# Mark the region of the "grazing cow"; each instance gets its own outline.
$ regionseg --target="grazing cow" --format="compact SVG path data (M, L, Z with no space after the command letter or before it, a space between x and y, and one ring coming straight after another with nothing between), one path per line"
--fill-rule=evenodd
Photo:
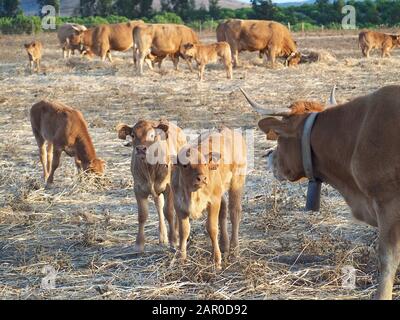
M198 37L193 30L183 25L167 24L147 24L137 26L133 31L133 36L138 53L139 67L139 72L141 76L143 73L143 65L146 57L150 54L154 56L164 57L168 55L172 58L176 71L178 67L179 57L181 56L180 51L181 46L186 43L191 43L195 44L199 43ZM190 69L192 72L192 67L189 61L184 58Z
M105 61L106 56L111 63L112 61L111 50L124 52L133 47L134 43L133 44L132 32L135 27L144 23L140 20L123 23L106 25L106 24L91 28L84 31L80 31L76 34L74 34L69 37L69 41L71 45L79 45L82 49L87 48L96 55L101 57L102 61Z
M35 40L30 43L24 44L25 49L26 49L28 55L30 68L31 71L35 71L35 64L36 66L36 71L39 72L40 70L40 64L42 56L42 52L43 46L41 42L37 40Z
M81 49L79 44L77 45L72 45L70 42L69 37L72 35L77 34L88 29L85 26L77 24L71 23L67 23L59 27L57 34L63 53L63 58L70 58L72 52L73 55L75 50L79 50Z
M140 120L132 127L125 124L118 124L117 129L119 138L125 140L129 135L132 139L133 150L132 154L131 169L134 181L134 191L138 206L138 212L139 230L136 239L136 248L139 252L143 252L145 241L144 228L148 215L148 197L151 195L154 199L159 218L159 244L167 244L169 242L172 247L176 246L177 238L174 218L173 197L170 185L171 175L173 168L171 159L175 158L177 153L182 146L186 144L186 137L182 130L174 124L164 120L156 121ZM164 215L167 220L169 225L168 239L166 227L164 220Z
M297 51L297 46L291 35L289 30L283 25L277 22L261 20L246 20L230 19L225 24L225 37L231 48L233 58L235 67L239 64L238 57L238 53L242 51L258 51L267 55L268 59L272 66L275 66L276 57L284 57L288 64Z
M186 248L190 230L189 218L198 219L204 210L208 211L207 228L213 247L213 257L216 269L221 269L221 251L218 242L218 225L220 225L221 232L220 239L223 253L227 253L231 250L234 254L238 254L238 235L241 216L241 201L246 175L246 145L241 133L225 128L219 132L213 132L201 135L196 142L183 147L178 155L177 164L177 169L173 172L172 185L174 196L174 205L179 221L180 251L182 261L187 257ZM229 193L229 210L232 227L231 240L228 239L227 224L227 205L224 196L225 191Z
M393 85L384 87L368 95L357 98L351 101L325 110L319 113L312 127L310 145L312 152L313 174L315 178L334 187L343 195L355 218L379 229L379 246L380 276L376 299L391 299L396 271L400 262L400 216L399 212L400 202L400 145L398 138L400 134L400 86ZM277 148L269 156L275 177L280 180L296 181L306 176L303 166L301 147L302 134L308 114L292 115L264 110L264 114L283 116L282 120L270 116L259 121L258 125L263 132L275 131L279 135ZM260 106L248 97L248 102L260 110Z
M96 153L90 136L88 131L87 124L81 112L73 108L58 102L43 100L33 105L30 111L30 119L33 133L38 144L40 155L40 160L43 167L43 175L47 186L53 183L55 170L59 167L62 150L68 155L75 158L75 163L79 172L83 170L101 175L104 170L104 161L96 157ZM47 142L47 151L44 143Z
M204 70L207 63L217 62L218 58L220 58L224 65L226 70L228 79L232 79L232 64L231 51L228 42L218 42L211 44L197 44L187 43L182 46L181 51L182 56L186 58L193 59L197 62L199 71L199 79L203 81Z
M388 34L372 31L363 31L359 33L359 46L361 49L363 56L369 58L371 49L381 49L381 56L382 58L386 56L390 57L390 51L394 48L400 46L400 35L396 35Z

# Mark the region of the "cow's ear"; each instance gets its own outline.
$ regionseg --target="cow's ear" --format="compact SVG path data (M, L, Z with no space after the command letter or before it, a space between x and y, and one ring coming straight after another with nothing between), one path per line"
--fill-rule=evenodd
M34 42L30 45L32 45L32 47L36 47L36 43Z
M216 170L218 168L220 159L221 159L221 154L219 153L214 152L210 152L209 155L209 166L210 170Z
M156 124L154 126L155 129L159 129L162 130L165 135L165 139L167 139L168 138L169 124L168 120L162 119L160 121L156 122Z
M193 44L191 43L186 43L184 46L185 49L189 49L193 47Z
M24 46L26 48L30 47L29 46L29 44L25 43Z
M124 140L125 140L127 136L132 136L133 128L125 124L118 124L116 128L116 129L118 133L118 138Z
M296 137L297 135L298 120L293 119L294 121L288 120L290 119L280 120L272 117L268 117L268 118L261 119L258 123L259 128L265 133L267 134L271 131L275 132L276 135L288 138L291 137ZM293 118L297 118L296 116L293 116Z

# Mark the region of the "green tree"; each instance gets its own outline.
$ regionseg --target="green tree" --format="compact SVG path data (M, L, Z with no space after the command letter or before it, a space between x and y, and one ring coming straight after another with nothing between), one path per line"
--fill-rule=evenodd
M271 0L251 0L252 6L252 7L254 11L253 17L257 19L269 20L273 20L277 10L276 6L273 4Z
M219 5L219 0L209 0L209 14L212 18L217 19L219 19L220 18L221 8Z
M20 4L20 0L0 0L0 16L14 17L20 13L21 13Z

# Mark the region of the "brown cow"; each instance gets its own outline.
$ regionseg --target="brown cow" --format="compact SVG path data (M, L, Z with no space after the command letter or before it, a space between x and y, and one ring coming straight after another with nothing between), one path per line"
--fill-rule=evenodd
M218 42L211 44L197 44L187 43L182 46L181 51L182 56L189 58L193 58L197 62L199 71L199 79L202 80L204 79L204 71L205 67L208 63L217 62L218 58L222 61L225 67L227 74L227 79L232 79L232 64L231 51L228 42Z
M139 67L139 74L143 75L143 64L146 58L150 53L154 56L164 57L170 55L173 60L176 71L178 67L179 57L181 56L180 51L181 46L186 43L192 43L196 44L199 43L197 34L191 29L183 25L169 24L147 24L145 25L140 25L135 28L133 32L133 36L138 53ZM185 59L191 71L192 67L189 61Z
M400 86L391 85L380 89L368 95L357 98L351 101L325 110L318 114L311 132L311 147L313 154L313 170L316 178L331 185L341 193L349 206L355 218L379 229L379 259L381 267L376 299L391 299L396 271L400 262L400 198L399 194L400 184L400 145L398 138L400 134ZM260 120L258 124L263 132L276 131L279 136L277 149L269 155L275 177L280 180L296 181L306 176L303 167L301 141L302 133L307 115L292 115L277 113L283 117L281 121L271 116ZM276 113L265 110L264 114L276 115ZM249 97L250 104L257 106Z
M71 45L79 45L82 51L86 47L96 55L101 57L102 61L105 61L106 57L112 62L111 50L118 51L126 51L133 47L133 43L132 32L135 27L143 23L144 22L140 20L124 23L105 25L107 24L102 25L83 31L78 32L78 34L74 34L69 37L69 41Z
M30 115L30 119L33 133L38 144L40 155L40 160L43 167L43 175L47 186L53 183L55 170L59 167L62 150L68 155L75 158L75 163L79 172L82 170L98 174L102 174L104 170L104 161L97 157L91 138L88 131L87 124L81 112L73 108L58 102L43 100L31 106ZM47 151L44 143L47 142Z
M138 212L139 230L136 239L136 248L139 252L143 252L145 241L144 228L148 215L148 197L153 195L159 218L159 244L166 244L169 239L170 246L175 246L177 241L176 229L174 219L173 198L170 186L171 174L173 168L171 159L176 157L178 151L186 142L186 137L182 130L174 124L164 120L156 121L141 120L132 127L125 124L118 124L117 129L119 138L125 140L127 136L132 137L132 144L134 148L132 153L131 170L134 181L134 191L138 206ZM167 220L169 225L169 233L167 239L167 232L164 220L164 215Z
M182 261L187 257L186 248L190 230L189 218L198 219L206 209L208 213L207 228L213 247L213 257L216 269L221 269L221 251L218 242L218 224L220 225L221 231L220 241L223 252L228 253L230 249L234 254L238 254L238 235L241 216L241 201L246 175L246 145L241 133L225 128L220 132L213 132L201 135L197 141L182 148L178 155L177 168L173 173L172 182L175 210L179 220L180 252ZM227 205L224 196L225 191L229 193L229 210L232 227L231 240L228 239L227 224Z
M382 58L386 56L390 57L390 51L394 48L400 46L400 35L396 35L388 34L372 31L363 31L359 33L359 46L361 49L363 56L369 58L371 49L381 49L381 56Z
M74 34L78 34L79 32L87 30L85 26L77 24L71 23L67 23L59 27L57 34L59 41L61 47L63 52L63 58L70 58L72 52L73 55L75 50L79 50L81 49L79 43L78 45L74 45L70 44L70 42L69 37Z
M35 40L30 43L24 44L24 46L27 52L29 60L29 64L30 68L31 71L35 71L35 64L36 66L36 71L39 72L40 70L40 64L42 56L42 52L43 46L41 42L37 40Z
M235 66L239 65L238 57L238 53L242 51L260 51L266 54L271 65L275 66L276 57L283 57L289 62L296 53L297 51L297 46L288 29L283 25L277 22L261 20L243 20L234 19L226 21L225 34L226 40L230 45Z

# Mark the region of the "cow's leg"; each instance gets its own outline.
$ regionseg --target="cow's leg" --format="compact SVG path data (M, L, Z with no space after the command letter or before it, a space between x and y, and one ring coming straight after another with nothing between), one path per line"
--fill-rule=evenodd
M75 161L75 163L77 170L79 176L82 172L83 170L81 159L80 161L76 155L74 159Z
M37 62L37 71L39 74L40 70L41 59L38 59Z
M235 68L239 66L239 61L238 56L239 52L237 48L233 48L232 46L231 50L231 54L233 58L233 67Z
M227 205L226 201L224 197L222 197L221 201L221 205L219 215L220 236L220 241L221 251L226 254L229 253L229 238L227 226Z
M200 64L199 67L199 80L202 81L204 80L204 76L205 64Z
M43 178L45 182L48 176L46 153L45 141L41 135L35 130L33 130L34 135L39 149L39 156L43 171Z
M276 53L275 48L272 47L268 49L268 59L270 63L272 69L273 68L275 67L276 57Z
M138 56L137 49L133 48L133 60L135 69L137 69L137 60Z
M175 224L173 195L171 187L168 185L164 193L165 197L164 214L164 215L167 220L169 227L168 239L169 241L170 246L174 248L177 244L177 232Z
M31 72L34 70L34 61L32 60L31 59L29 64Z
M106 55L108 60L109 60L110 63L114 62L113 61L110 49L109 51L107 51Z
M146 50L144 50L139 52L139 75L143 75L143 68L144 62L146 58L146 56L150 53L150 49Z
M394 221L386 225L383 223L379 227L379 255L380 269L379 283L376 298L382 300L387 300L392 299L392 291L396 272L400 262L400 222ZM390 216L387 212L386 215Z
M180 54L173 54L175 55L171 55L171 57L175 70L178 71L179 55ZM186 59L185 60L186 62Z
M232 230L230 244L230 251L233 256L238 255L239 251L239 243L238 239L240 222L241 221L242 209L241 202L245 177L245 176L241 175L237 175L232 183L232 187L229 191L229 208L230 218L232 225Z
M138 222L139 226L137 236L136 235L135 249L139 252L143 252L144 250L145 237L144 232L144 227L148 217L148 195L145 195L135 190L135 196L137 201L138 209Z
M190 233L190 226L189 215L186 214L182 212L177 212L178 217L179 231L179 238L180 258L182 262L186 260L187 256L187 241L189 237Z
M185 61L188 66L190 70L190 72L193 72L192 60L190 59L185 59Z
M225 66L227 74L227 78L229 79L233 79L233 74L232 65L231 61L227 60L226 62L225 60Z
M47 164L46 169L47 167L47 172L50 172L52 166L53 156L53 143L49 142L47 142Z
M62 150L61 148L55 147L53 151L53 157L52 162L51 171L49 175L46 183L46 187L53 183L55 170L59 167Z
M63 46L62 51L63 59L66 59L66 50Z
M164 213L164 208L165 202L164 195L162 192L161 194L154 198L155 204L157 209L159 221L159 244L164 245L168 244L167 229L165 224Z
M366 50L366 57L369 58L370 56L371 48L368 47Z
M219 247L218 238L218 223L221 204L221 202L217 202L210 205L208 209L207 226L207 230L209 234L212 243L213 251L213 257L216 270L220 270L221 268L221 252Z

